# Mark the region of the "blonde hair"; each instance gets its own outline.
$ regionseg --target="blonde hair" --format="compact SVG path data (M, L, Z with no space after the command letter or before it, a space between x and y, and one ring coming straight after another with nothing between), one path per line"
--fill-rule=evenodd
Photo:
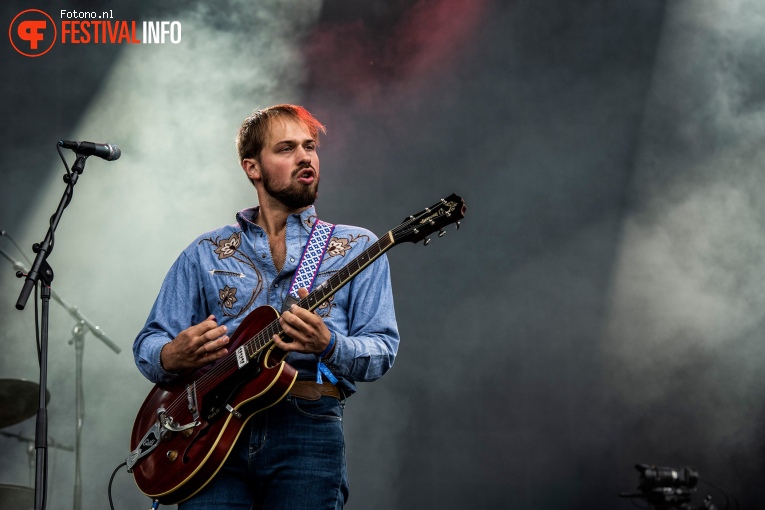
M236 138L236 144L240 162L247 158L253 158L258 159L265 143L268 129L273 118L289 118L302 122L308 129L311 136L319 146L319 132L326 133L326 128L309 112L301 106L289 104L280 104L266 108L255 110L243 123Z

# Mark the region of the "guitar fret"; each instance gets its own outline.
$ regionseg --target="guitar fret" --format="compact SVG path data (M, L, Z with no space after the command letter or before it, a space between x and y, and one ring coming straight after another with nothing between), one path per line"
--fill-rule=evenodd
M391 244L390 236L386 235L384 238L380 239L369 247L361 254L350 262L318 287L314 291L298 302L298 306L308 309L314 309L332 295L350 279L355 274L385 251Z
M322 303L348 282L359 271L382 254L392 243L390 236L386 235L370 246L363 252L320 285L305 297L297 302L297 305L305 309L314 310ZM255 337L245 344L249 358L256 356L270 341L273 336L283 333L277 320L264 327Z
M138 466L134 473L136 483L143 492L160 494L163 505L182 500L193 490L199 490L208 483L201 479L199 473L205 474L202 467L217 446L228 441L222 435L210 434L206 436L203 428L188 429L196 435L194 448L186 452L190 462L179 463L176 468L180 477L163 477L161 472L165 467L165 447L154 447L164 432L157 420L157 412L166 407L161 416L169 418L184 416L189 404L187 385L178 385L178 391L159 388L162 393L151 393L134 424L132 444L134 448L129 457L133 464L143 458L154 459ZM283 334L277 320L273 320L250 338L239 348L215 364L193 383L193 388L203 399L212 393L224 392L232 402L260 398L250 406L227 410L241 419L227 421L227 436L236 436L249 418L263 402L267 407L285 397L289 389L285 382L291 377L297 377L296 371L282 360L275 360L284 364L280 370L264 370L252 376L269 385L262 395L245 394L244 389L236 389L234 394L227 386L215 389L238 368L241 368L270 345L273 334ZM418 242L445 225L453 223L459 228L459 219L464 218L465 206L461 197L451 195L430 208L409 218L369 246L357 257L298 302L299 306L313 310L332 296L365 267L397 243L404 241ZM261 317L273 317L273 310L267 310ZM181 485L177 485L176 478L186 480ZM222 411L216 407L212 416ZM263 385L246 385L252 389ZM247 413L247 417L240 416L241 411Z

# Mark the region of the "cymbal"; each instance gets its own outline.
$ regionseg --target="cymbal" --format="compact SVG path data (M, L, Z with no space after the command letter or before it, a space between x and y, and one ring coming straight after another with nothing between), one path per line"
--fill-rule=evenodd
M2 428L18 423L36 415L38 407L39 391L39 384L29 381L21 379L0 379L0 428ZM46 390L46 402L50 402L50 392ZM0 506L0 508L7 508L4 506Z
M0 508L6 509L29 510L33 510L34 506L34 499L35 493L33 488L10 485L0 484Z

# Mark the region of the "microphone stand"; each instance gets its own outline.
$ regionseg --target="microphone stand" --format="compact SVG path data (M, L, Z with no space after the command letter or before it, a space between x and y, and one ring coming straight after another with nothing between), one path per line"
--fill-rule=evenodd
M35 490L35 510L44 510L46 503L47 481L47 417L46 398L48 351L49 305L51 294L51 286L54 276L53 270L46 260L54 248L54 233L65 209L70 203L77 180L84 170L87 157L78 153L71 172L64 176L66 187L56 211L50 219L50 226L42 243L32 245L36 256L28 273L16 304L17 310L23 310L34 287L41 281L41 294L42 312L40 334L39 357L40 368L39 399L35 433L36 465ZM22 273L18 272L16 276L23 277Z
M100 327L85 317L76 306L70 305L51 289L51 297L61 305L77 322L72 331L73 336L68 343L75 346L76 354L76 436L75 448L68 447L62 449L75 452L75 470L74 503L73 510L80 510L82 503L81 458L81 433L85 414L83 384L83 359L85 334L89 331L118 355L121 350L103 331ZM16 270L25 274L29 271L22 263L15 260L0 248L0 254L8 260ZM3 230L0 235L8 237L14 245L18 246L10 234ZM49 446L57 446L54 444L49 442Z

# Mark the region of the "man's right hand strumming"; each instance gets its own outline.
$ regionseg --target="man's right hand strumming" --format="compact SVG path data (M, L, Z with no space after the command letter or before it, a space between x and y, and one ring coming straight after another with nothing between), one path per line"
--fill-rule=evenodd
M178 372L189 369L196 369L211 363L227 355L228 351L225 347L229 342L229 337L225 334L229 328L225 326L218 326L214 316L210 315L207 319L182 331L177 337L163 347L160 354L162 367L169 372Z

